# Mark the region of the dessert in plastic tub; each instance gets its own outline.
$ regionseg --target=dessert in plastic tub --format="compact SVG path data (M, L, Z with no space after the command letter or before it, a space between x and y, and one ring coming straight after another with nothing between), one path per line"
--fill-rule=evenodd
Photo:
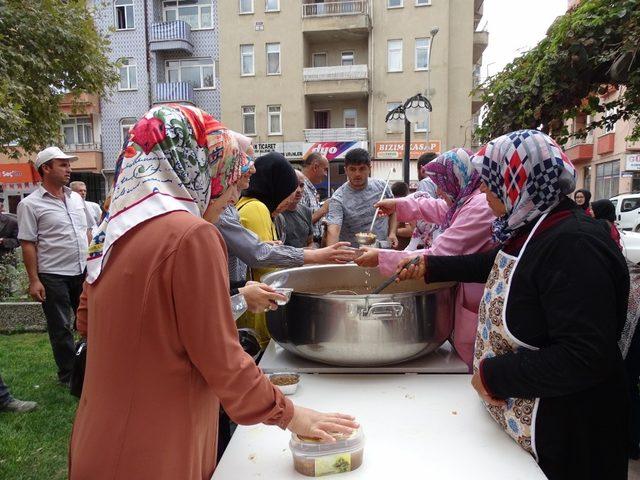
M273 373L268 375L269 379L273 385L275 385L281 390L283 394L288 395L295 393L299 384L300 380L300 375L296 373L288 372L279 372L277 373Z
M294 289L292 288L280 287L276 287L275 290L278 293L286 297L286 300L282 301L283 300L276 300L276 304L280 306L286 305L289 301L291 297L291 295Z
M317 439L303 437L293 434L289 444L292 452L295 470L304 475L312 477L348 472L356 469L362 465L365 439L361 426L349 435L337 433L333 435L337 442L331 443L323 442Z
M370 245L374 244L377 238L377 237L374 233L370 232L359 232L354 235L358 244L363 245Z

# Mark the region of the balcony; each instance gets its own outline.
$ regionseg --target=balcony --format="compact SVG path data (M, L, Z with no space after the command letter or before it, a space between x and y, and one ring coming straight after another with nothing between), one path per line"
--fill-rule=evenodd
M479 62L485 49L487 48L489 40L489 35L488 31L475 31L473 38L473 63L476 64Z
M309 143L337 141L367 141L368 137L368 132L367 128L329 128L325 129L305 129L304 134L305 142Z
M368 97L369 83L369 73L367 65L349 65L347 66L333 66L304 68L303 73L303 77L305 88L305 95L310 97L326 95L333 95L337 97L350 98Z
M73 162L72 166L74 171L90 171L99 172L103 167L103 156L100 143L90 143L88 144L65 144L62 148L64 152L72 153L78 157L77 161Z
M150 50L154 52L161 51L181 51L192 55L194 47L191 41L191 28L189 24L181 20L154 23L151 25L149 45Z
M188 103L195 105L193 86L189 83L185 82L170 82L168 83L157 83L155 86L155 97L154 104L169 103Z
M371 27L369 15L369 0L344 0L325 2L317 2L306 0L302 5L302 32L313 41L325 37L328 32L338 36L347 35L359 34L366 37Z
M584 139L570 138L565 147L565 152L569 159L575 164L586 161L592 160L594 151L593 136L588 136Z
M604 155L613 152L615 147L615 133L611 132L603 135L598 138L597 145L597 151L598 155Z

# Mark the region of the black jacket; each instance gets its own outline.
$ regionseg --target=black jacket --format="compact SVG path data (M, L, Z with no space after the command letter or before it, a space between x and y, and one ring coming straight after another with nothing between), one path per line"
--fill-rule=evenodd
M520 260L512 280L506 313L511 333L524 342L540 349L534 350L521 349L516 353L486 359L482 365L483 381L494 396L502 398L541 398L536 425L536 436L541 466L549 478L626 478L626 448L627 406L622 359L617 343L626 315L629 287L629 276L625 260L616 244L599 224L567 199L555 211L570 210L570 215L532 239ZM428 281L486 282L498 249L488 253L453 257L427 256Z
M4 239L0 245L0 255L11 251L19 246L18 235L18 222L13 216L0 213L0 238Z

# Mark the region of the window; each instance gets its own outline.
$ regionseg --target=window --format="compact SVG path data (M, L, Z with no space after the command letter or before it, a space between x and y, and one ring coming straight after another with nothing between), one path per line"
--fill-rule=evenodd
M403 7L403 0L387 0L387 7L390 8L398 8Z
M388 102L387 105L387 113L391 111L401 105L402 105L402 102ZM392 133L388 126L386 128L386 133Z
M429 66L429 62L430 38L415 38L415 70L428 70Z
M345 51L341 53L341 65L345 66L350 65L354 65L354 52L352 51Z
M324 52L320 53L313 53L312 56L312 65L314 68L317 67L323 67L327 66L327 54Z
M595 194L596 199L610 198L618 194L619 187L620 165L619 160L602 163L596 165L596 171Z
M583 188L589 190L591 189L591 166L585 166L583 170L584 180L583 184Z
M214 63L211 58L206 58L202 59L198 59L178 60L166 61L166 82L186 82L191 84L194 89L210 89L215 88Z
M344 124L344 128L356 128L357 126L357 110L355 109L344 109L343 114Z
M281 73L280 56L280 43L266 43L267 65L267 75L278 75Z
M330 110L314 110L314 128L319 129L325 129L330 128L331 123L330 120Z
M431 5L431 0L416 0L415 5L418 6L422 6Z
M603 129L603 134L614 133L615 131L615 123L611 123L613 124L606 124ZM606 118L612 115L618 114L617 113L618 109L619 108L616 107L612 108L607 108L604 113L603 118Z
M268 108L268 135L281 135L282 133L281 108L281 106L270 105Z
M254 13L254 9L253 0L239 0L239 13L242 14L250 14Z
M278 0L265 0L265 10L266 12L270 12L279 11L280 9L280 1Z
M78 145L91 144L93 143L93 133L91 117L85 116L78 116L62 120L62 133L64 145L67 147Z
M165 21L183 20L190 25L192 29L205 29L213 27L212 10L212 0L167 0L163 2L163 13Z
M388 72L402 72L402 53L403 49L402 40L388 40L387 44L387 48L388 66L387 68Z
M125 141L128 142L129 136L129 131L136 123L137 119L132 117L127 117L120 120L120 125L121 135L120 142L124 147Z
M254 67L254 45L240 45L241 61L241 76L251 76L255 74Z
M621 212L627 212L635 210L639 208L640 208L640 197L628 197L630 198L623 199L621 205Z
M255 106L242 106L243 134L248 135L256 135L255 120Z
M428 111L426 117L423 121L421 121L413 124L414 130L414 132L427 132L429 129L429 124L430 114Z
M137 70L135 60L132 58L122 58L121 60L119 89L120 91L133 90L137 90Z
M116 29L119 30L133 29L135 27L134 20L134 0L115 0L114 5L115 5L116 25Z

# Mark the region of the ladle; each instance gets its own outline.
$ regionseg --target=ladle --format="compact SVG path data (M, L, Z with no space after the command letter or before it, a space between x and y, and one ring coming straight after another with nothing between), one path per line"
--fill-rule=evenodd
M379 201L382 201L383 199L389 183L391 173L395 173L395 168L392 168L388 173L384 187ZM372 231L380 209L377 207L371 224L368 232L374 233Z
M398 272L392 276L375 289L371 294L378 294L380 293L389 286L396 281L398 277L400 272ZM419 256L413 259L403 267L403 269L413 265L417 265L420 261L421 257Z

